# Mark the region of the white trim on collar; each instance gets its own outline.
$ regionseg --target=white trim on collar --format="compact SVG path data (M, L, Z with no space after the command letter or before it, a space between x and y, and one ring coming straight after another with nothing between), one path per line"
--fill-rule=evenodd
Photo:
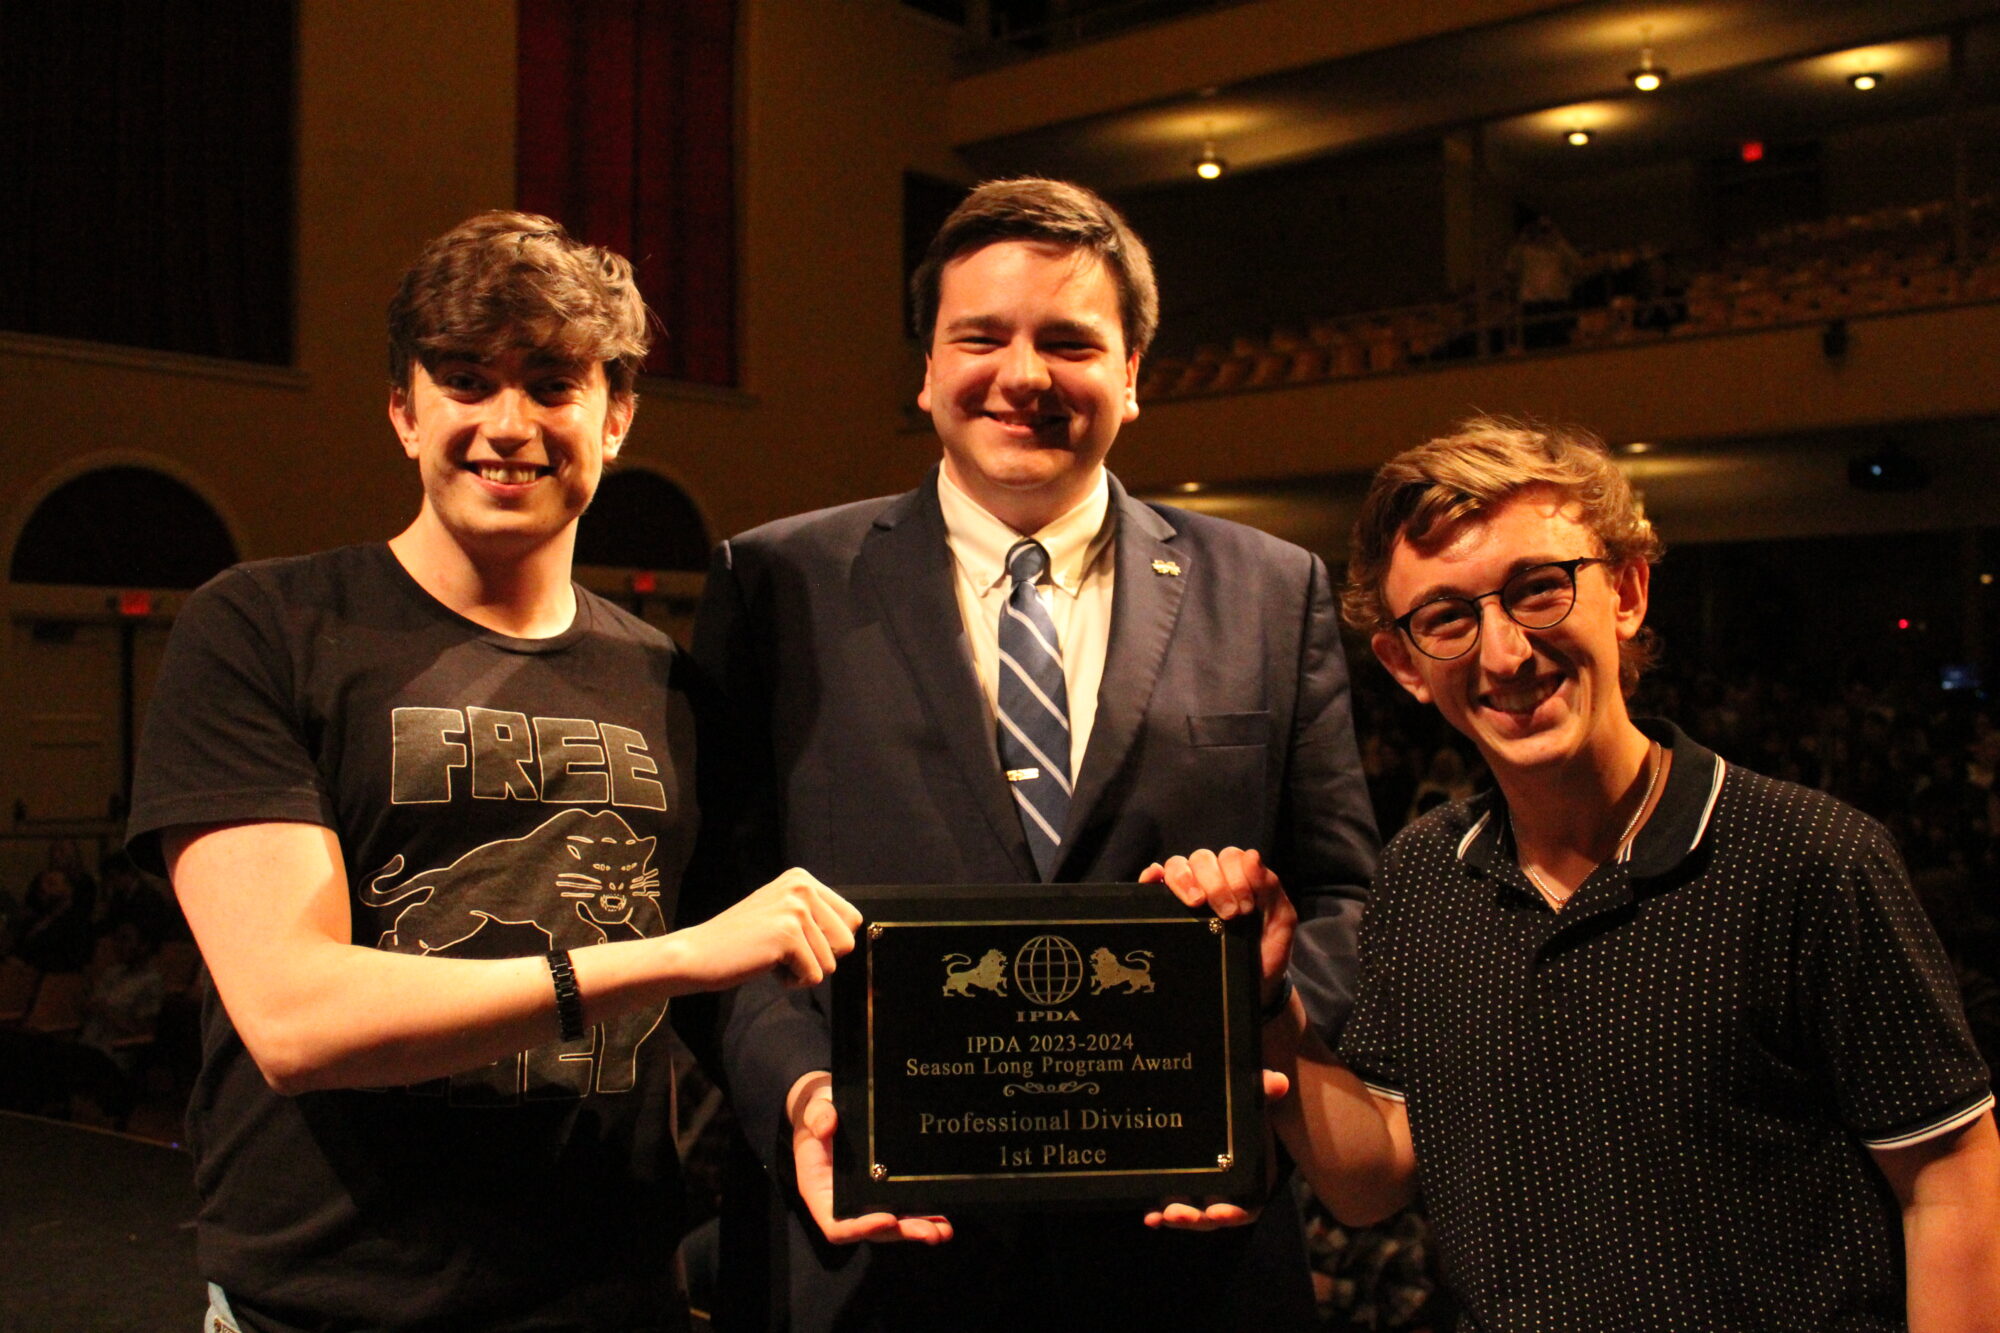
M1712 819L1723 786L1728 764L1719 756L1715 756L1710 786L1692 840L1675 859L1682 860L1700 846ZM1463 834L1456 848L1456 859L1462 862L1470 848L1483 834L1492 818L1493 810L1489 808ZM1621 864L1632 859L1638 841L1635 837L1621 849L1616 859Z
M1457 847L1456 859L1463 861L1469 848L1486 827L1492 816L1492 812L1490 808L1480 816L1462 837Z
M1705 834L1717 804L1728 765L1720 756L1716 756L1711 788L1696 829L1694 837L1687 850L1690 853L1699 846Z

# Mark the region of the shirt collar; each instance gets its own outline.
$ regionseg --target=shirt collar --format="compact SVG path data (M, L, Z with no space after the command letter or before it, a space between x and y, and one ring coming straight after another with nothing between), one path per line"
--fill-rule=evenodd
M1639 730L1672 754L1674 760L1655 808L1628 848L1625 860L1630 875L1636 879L1657 877L1676 868L1699 847L1709 826L1727 766L1715 753L1693 742L1673 723L1659 719L1634 719ZM1512 862L1514 856L1505 800L1496 785L1473 802L1474 822L1459 842L1458 859L1471 866L1489 872L1498 861Z
M974 588L983 594L1008 578L1005 557L1022 535L987 511L953 482L945 469L939 468L937 492L949 546ZM1080 590L1083 576L1109 544L1114 526L1110 520L1108 473L1100 465L1095 485L1080 503L1032 535L1050 553L1049 577L1055 586L1074 597Z

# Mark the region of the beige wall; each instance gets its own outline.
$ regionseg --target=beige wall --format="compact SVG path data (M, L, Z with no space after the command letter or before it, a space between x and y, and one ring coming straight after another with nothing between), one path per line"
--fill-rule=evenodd
M511 0L301 0L296 366L272 370L0 335L0 391L9 430L0 454L0 540L7 552L34 503L60 482L99 462L158 466L209 497L249 559L389 536L415 512L416 483L384 420L383 310L395 278L426 238L476 210L512 202L514 36ZM628 459L681 482L719 536L782 514L907 487L936 455L930 435L904 425L918 364L904 334L901 289L901 174L963 175L950 144L1083 108L1060 56L954 84L949 31L886 0L743 0L739 145L742 389L727 394L648 383ZM1128 481L1159 486L1197 477L1278 477L1364 467L1475 407L1576 418L1619 438L1681 438L2000 412L2000 305L1857 322L1846 362L1827 364L1808 329L1393 375L1305 388L1148 406L1113 458ZM1133 98L1161 79L1185 88L1226 77L1203 62L1221 48L1203 25L1296 17L1315 4L1267 0L1126 40L1169 44L1175 54L1130 63ZM102 591L0 586L1 645L48 617L106 618ZM30 698L0 730L0 821L25 782L26 713L71 710L102 752L106 717ZM1340 12L1392 15L1364 32L1358 19L1326 30L1353 44L1393 37L1402 10L1353 5ZM1545 7L1548 0L1485 0L1451 22ZM21 655L0 645L0 692L22 699ZM1278 28L1236 34L1267 65Z
M246 559L389 535L415 511L415 485L384 421L383 312L396 277L426 239L476 210L513 203L514 32L511 0L305 0L301 3L296 368L276 371L0 335L0 386L13 428L0 460L0 537L11 538L41 494L95 461L153 461L207 495L230 523ZM746 0L743 9L740 175L742 391L731 395L648 382L628 461L669 475L689 490L718 536L784 512L904 486L930 461L930 443L900 431L900 406L916 392L901 306L901 172L910 167L949 177L960 171L941 136L950 33L886 0Z
M414 510L415 486L383 420L382 311L394 278L425 238L476 209L512 202L514 33L510 0L302 0L297 368L279 371L0 337L0 385L12 429L0 459L0 539L10 540L40 494L94 461L152 461L210 497L251 559L387 535ZM720 536L774 516L907 486L934 457L934 442L903 424L919 367L904 333L900 271L901 173L963 174L948 145L947 112L975 81L950 82L950 32L885 0L744 0L740 156L742 389L729 394L648 382L627 460L680 481ZM1703 438L1792 427L2000 413L1995 307L1861 321L1844 364L1826 363L1810 328L1420 372L1256 394L1150 405L1117 453L1121 471L1135 481L1291 475L1361 467L1474 407L1565 415L1622 437ZM1214 16L1280 8L1273 0Z
M248 560L386 537L408 522L417 504L416 479L385 422L384 309L397 277L426 239L476 211L514 202L514 5L508 0L300 0L296 366L272 369L0 334L0 395L11 427L0 453L0 555L7 555L37 500L89 467L130 462L167 471L210 500ZM903 431L900 406L917 388L901 321L901 172L957 173L941 132L951 33L887 0L743 0L739 120L742 392L718 394L647 383L629 465L656 469L685 486L718 536L795 510L908 486L931 460L928 437ZM65 808L90 808L89 787L117 789L117 723L104 655L115 642L103 590L0 585L0 692L24 702L0 722L0 830L21 793L48 792L50 753L80 772ZM35 637L35 624L87 621L68 645ZM180 599L164 598L147 643Z
M415 488L384 418L383 313L396 276L426 238L480 208L512 203L514 31L507 0L449 0L415 7L397 0L304 0L300 34L296 367L289 372L249 369L185 358L38 344L41 354L27 354L12 340L0 344L0 390L16 430L0 461L0 528L11 534L35 496L108 450L152 455L218 504L247 558L293 552L390 533L415 511ZM456 77L439 78L441 61Z

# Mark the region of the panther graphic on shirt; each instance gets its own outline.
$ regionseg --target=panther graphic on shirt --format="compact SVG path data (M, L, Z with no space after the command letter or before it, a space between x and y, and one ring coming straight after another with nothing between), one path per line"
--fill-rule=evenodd
M407 903L378 938L377 948L413 954L476 957L500 957L666 934L667 926L659 905L659 872L651 863L656 839L638 836L619 813L570 808L557 813L524 836L481 844L446 865L396 880L403 873L404 857L395 855L360 891L361 902L380 909ZM449 1080L453 1101L507 1101L628 1091L636 1084L636 1052L658 1027L666 1008L662 1004L600 1023L577 1042L551 1044Z

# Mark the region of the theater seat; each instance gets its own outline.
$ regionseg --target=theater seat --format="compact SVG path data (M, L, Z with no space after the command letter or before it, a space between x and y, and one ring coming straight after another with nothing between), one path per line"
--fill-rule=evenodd
M1294 356L1288 378L1290 383L1305 383L1325 379L1328 373L1328 356L1326 348L1310 345L1298 351Z
M26 1016L32 1005L41 977L39 970L17 958L11 956L0 960L0 1024L17 1024Z
M1294 355L1283 351L1274 350L1266 352L1257 358L1243 387L1254 388L1269 387L1287 382Z
M1242 387L1248 379L1253 365L1252 359L1244 356L1233 356L1227 360L1223 361L1206 387L1208 392L1220 392Z
M87 978L83 972L46 973L36 991L34 1001L22 1023L23 1030L52 1034L72 1033L80 1029L83 1021L83 1004L87 989Z

